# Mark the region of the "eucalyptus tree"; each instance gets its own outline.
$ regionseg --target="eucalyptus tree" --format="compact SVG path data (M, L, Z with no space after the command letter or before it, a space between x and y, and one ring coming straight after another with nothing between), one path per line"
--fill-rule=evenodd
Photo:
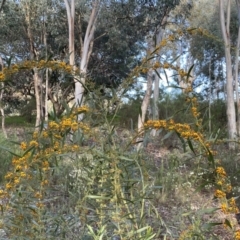
M238 57L237 57L239 46L238 39L239 41L238 32L238 7L235 6L238 2L218 0L212 1L200 0L198 1L192 1L192 6L186 19L187 27L199 29L196 35L190 35L188 40L190 44L188 49L195 60L196 69L198 77L196 81L200 81L201 84L205 79L207 87L209 87L208 94L214 91L219 95L220 90L225 93L227 105L228 127L228 134L230 139L236 138L238 130L237 131L234 93L234 84L237 101L238 101ZM235 85L233 80L235 77Z
M59 1L45 0L40 1L28 0L17 1L11 0L4 5L3 12L0 19L2 26L0 29L1 33L0 42L1 42L0 53L6 60L11 58L13 62L23 61L29 59L33 59L37 61L43 59L47 60L53 58L56 60L63 61L66 54L64 50L67 40L67 27L66 29L67 20L65 17L64 6L59 3ZM13 76L11 80L12 82L11 86L16 87L16 91L28 93L28 97L32 97L32 93L34 92L33 96L37 98L37 117L36 126L39 126L40 122L44 120L44 115L47 116L47 111L43 112L44 106L46 109L48 98L52 102L58 114L62 114L63 108L62 99L66 100L70 100L69 93L73 90L73 86L69 81L69 77L65 78L64 79L60 70L46 70L50 82L47 84L44 79L44 70L33 69L33 75L27 74L24 79L22 74L17 74L17 78ZM62 96L59 98L58 96L60 92Z

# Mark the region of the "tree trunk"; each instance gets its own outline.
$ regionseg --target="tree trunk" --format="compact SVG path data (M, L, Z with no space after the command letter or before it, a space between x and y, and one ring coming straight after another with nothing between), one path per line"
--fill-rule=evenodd
M240 0L236 0L236 2L238 13L238 35L236 49L235 66L235 88L236 94L237 112L237 128L238 138L240 135L240 104L239 93L238 89L239 89L238 77L239 73L238 74L239 68L239 56L240 38Z
M212 90L211 83L211 74L212 76L211 67L211 60L210 58L209 69L209 78L210 82L209 86L210 84L209 91L209 97L208 102L209 100L208 113L208 119L209 131L209 135L211 135L212 129L211 113L211 94Z
M4 111L3 96L4 88L4 84L2 81L1 85L0 96L0 109L2 117L2 130L5 137L6 139L7 137L7 132L5 128L5 116ZM1 69L0 71L3 71L3 67L4 67L2 58L0 55L0 65Z
M50 69L46 68L46 72L45 75L46 79L45 84L45 90L44 107L44 120L45 128L47 128L48 124L48 96L49 80L49 70ZM44 20L44 43L46 51L46 62L48 59L48 52L47 37L46 24Z
M39 72L37 68L35 68L33 69L34 73L33 77L34 79L34 87L35 91L36 105L36 117L35 128L38 129L39 129L41 122L41 99L40 99L41 97L39 89L39 85L40 81L39 82L40 77Z
M153 76L154 80L154 84L153 101L153 120L158 120L159 118L159 111L158 107L159 99L159 81L160 81L159 77L155 72ZM152 49L153 51L155 47L156 49L156 45L160 43L162 41L164 33L164 29L160 29L156 37L156 40L155 45L153 42L152 45L154 48ZM153 136L157 136L157 134L158 134L156 129L154 129L151 131L151 135ZM164 25L168 19L165 17L162 24ZM155 59L158 60L159 60L159 58ZM158 71L158 69L155 70Z
M1 85L0 96L0 110L2 117L2 130L5 137L7 138L7 132L5 128L5 116L4 109L3 98L4 88L4 84L2 81ZM0 61L1 71L3 71L4 66L3 61L0 55Z
M141 108L141 112L138 117L138 132L139 136L137 140L137 142L139 142L137 146L137 150L139 150L141 149L143 145L142 143L143 139L141 136L143 134L144 130L143 128L146 116L147 111L152 93L153 75L153 71L154 70L150 69L147 75L147 87L145 95L142 102Z
M75 55L74 38L74 28L75 10L75 0L71 0L71 2L67 1L69 0L64 0L67 12L69 36L69 55L70 53L69 60L69 64L74 67L75 63Z
M76 76L74 76L75 80L75 102L76 106L80 106L83 105L84 87L86 76L89 57L92 51L92 46L93 38L95 30L95 26L98 14L99 6L99 1L97 0L93 3L93 6L90 18L88 24L84 40L83 43L81 40L81 49L80 54L81 58L80 69L80 76L79 80ZM71 65L75 68L75 60L74 39L74 28L75 6L75 0L71 0L71 3L68 2L68 0L64 0L66 6L68 19L69 33L69 45L70 61L70 65ZM83 115L79 115L77 120L81 121L83 117Z
M81 54L80 73L80 80L76 79L75 84L75 102L77 106L82 106L84 103L84 87L86 79L87 68L88 66L89 58L92 52L93 43L93 39L95 30L96 21L98 16L99 6L99 1L97 0L93 3L93 7L92 10L88 24L83 43L80 54ZM78 116L78 120L81 121L83 117L83 113Z
M41 123L41 104L39 82L39 72L37 68L33 68L33 77L35 93L36 103L36 116L35 129L38 131ZM24 3L27 5L25 7L26 11L25 15L26 25L27 25L26 28L29 42L30 48L30 59L33 60L37 58L37 54L34 45L34 41L32 32L31 27L32 29L31 22L31 13L30 4L28 3Z
M159 78L156 73L155 75L154 73L154 83L153 100L153 113L152 117L153 115L153 120L158 120L159 118L159 111L158 107L159 99ZM153 136L157 136L158 134L157 135L157 131L156 129L152 129L151 134Z
M236 119L236 115L234 103L233 79L232 66L231 56L230 49L231 45L230 38L230 33L229 28L230 22L230 18L231 8L230 10L231 1L227 0L227 11L226 18L225 20L224 11L224 2L223 0L219 0L220 17L220 21L222 33L223 38L225 46L226 71L226 80L227 108L228 130L228 135L230 140L232 140L236 138L237 134ZM235 143L231 142L229 145L230 148L233 149L235 148Z

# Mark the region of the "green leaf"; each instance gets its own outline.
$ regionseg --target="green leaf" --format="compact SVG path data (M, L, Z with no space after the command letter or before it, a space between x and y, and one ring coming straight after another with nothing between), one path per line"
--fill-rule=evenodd
M95 199L103 199L107 200L108 199L112 199L109 197L100 196L94 195L87 195L86 198Z
M162 186L153 186L152 189L162 189L164 187Z
M185 217L190 215L194 212L193 211L189 211L191 212L183 213L182 216Z
M170 62L170 64L173 64L177 59L181 57L181 54L179 55Z
M144 226L146 227L141 228L134 232L136 233L140 233L148 229L150 227L148 226Z
M194 66L194 63L190 68L187 75L187 80L191 77L193 76L190 75L192 70Z
M198 211L197 210L197 214L202 215L207 214L211 214L217 211L218 210L220 209L216 207L214 207L212 208L202 209Z
M233 228L229 220L227 219L226 218L224 224L225 224L230 228L232 229Z
M154 69L155 72L158 77L158 78L162 80L162 79L157 69Z
M171 131L167 133L161 140L163 141L169 138L174 132L175 131Z
M168 76L165 69L163 69L164 74L168 85L169 86Z
M184 152L186 152L186 144L184 140L178 132L176 130L176 133L181 142L182 143Z
M0 148L4 150L17 157L22 157L22 156L18 154L13 152L9 149L3 146L0 146Z
M24 156L33 149L36 147L34 146L32 146L28 148L23 154L23 156Z
M170 88L181 89L181 90L184 89L184 88L177 85L172 84L170 85L166 88Z
M154 234L150 236L145 239L145 240L149 240L153 239L156 235L157 234Z
M210 150L208 149L210 148L207 148L208 154L208 160L211 164L212 162L213 167L215 167L215 163L214 158Z
M131 162L135 160L133 159L132 159L122 156L117 157L121 160L130 161L131 161Z
M191 140L188 138L187 141L189 146L191 150L194 154L195 156L196 154L193 147Z

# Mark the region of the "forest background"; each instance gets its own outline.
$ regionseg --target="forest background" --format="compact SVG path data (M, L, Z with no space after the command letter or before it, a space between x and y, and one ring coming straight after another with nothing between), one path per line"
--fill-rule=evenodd
M1 183L1 239L197 239L240 239L239 218L239 141L240 127L239 70L240 20L240 1L220 0L209 1L205 0L168 0L124 1L98 0L92 1L56 0L2 0L0 7L0 78L1 82L0 107L2 124L1 147L2 154L0 175Z

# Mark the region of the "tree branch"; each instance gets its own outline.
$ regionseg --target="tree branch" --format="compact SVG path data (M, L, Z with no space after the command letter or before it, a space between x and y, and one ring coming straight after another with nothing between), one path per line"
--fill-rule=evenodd
M2 3L0 7L0 12L1 12L6 1L7 0L2 0Z

